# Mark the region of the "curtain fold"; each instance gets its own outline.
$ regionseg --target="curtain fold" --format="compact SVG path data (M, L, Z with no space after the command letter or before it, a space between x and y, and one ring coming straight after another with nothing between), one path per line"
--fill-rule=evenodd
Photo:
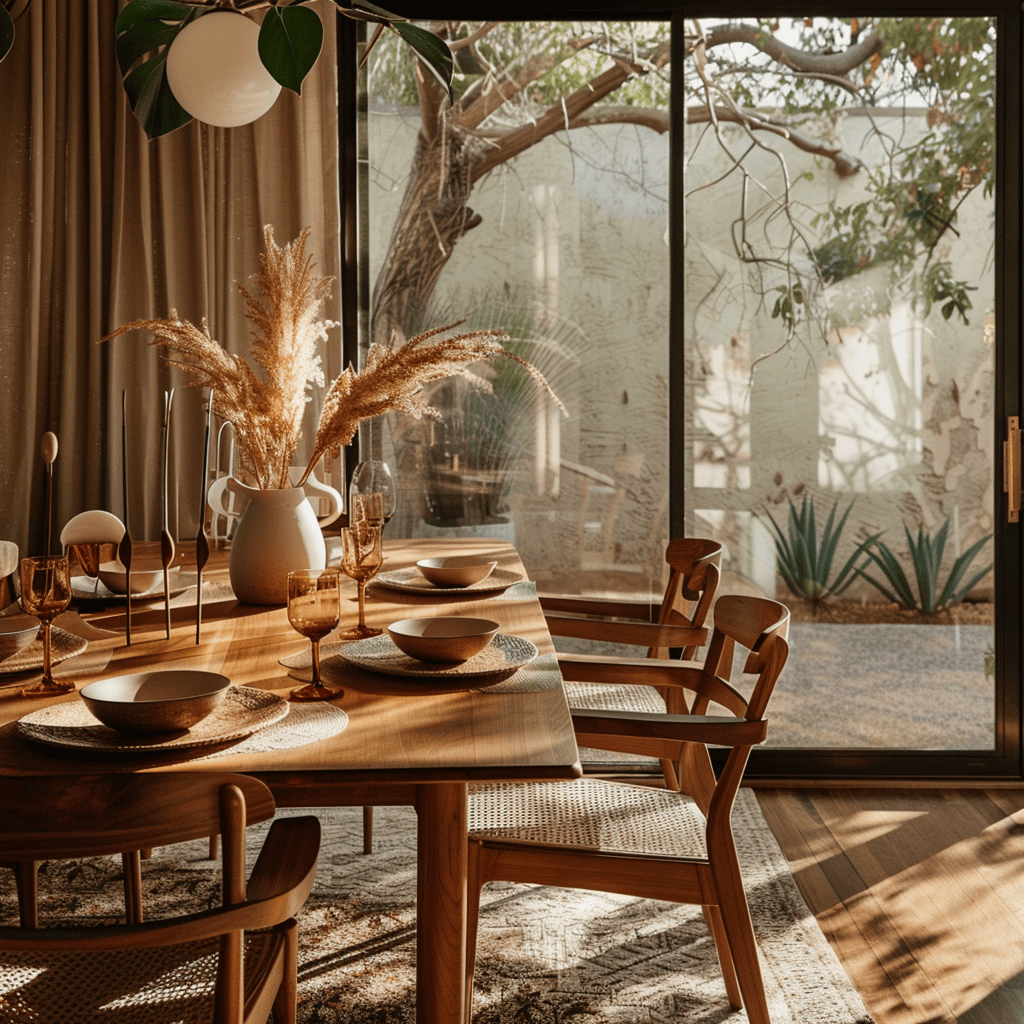
M115 4L83 4L78 0L34 2L17 23L15 46L0 66L0 89L5 105L3 179L8 196L0 207L0 504L0 538L16 541L23 554L40 553L45 545L45 474L40 445L44 431L56 432L60 445L54 468L54 547L63 524L78 512L99 508L123 517L121 477L122 391L127 403L130 527L133 540L157 540L162 525L160 447L165 391L174 388L169 468L170 532L183 540L196 534L200 513L205 398L182 371L166 367L141 330L99 345L97 339L131 319L168 317L172 310L197 324L206 317L212 336L235 354L249 355L250 332L238 286L257 273L265 223L272 225L281 246L308 227L318 273L337 278L340 266L340 199L338 190L336 33L333 18L325 17L325 46L299 97L285 90L269 113L252 125L223 130L195 122L150 143L126 102L114 52ZM312 396L306 433L310 445L321 395ZM337 287L323 316L341 320ZM336 330L327 344L341 348Z

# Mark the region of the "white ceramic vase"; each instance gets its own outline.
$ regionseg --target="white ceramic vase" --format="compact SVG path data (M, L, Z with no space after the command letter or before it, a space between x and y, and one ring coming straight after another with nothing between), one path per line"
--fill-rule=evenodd
M248 486L229 476L226 489L245 499L246 503L232 539L229 560L229 579L236 597L242 602L261 605L285 605L287 601L287 576L290 571L306 568L321 569L326 566L326 549L321 527L303 488L296 487L264 490Z

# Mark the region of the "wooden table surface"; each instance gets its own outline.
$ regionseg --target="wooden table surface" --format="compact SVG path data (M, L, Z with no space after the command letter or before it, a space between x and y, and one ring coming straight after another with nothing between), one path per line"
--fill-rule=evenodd
M481 616L499 621L503 633L524 637L536 645L541 655L532 665L499 684L470 679L460 684L380 675L348 667L344 673L345 694L333 702L347 712L350 724L338 735L287 749L241 754L222 749L215 758L200 760L191 752L157 755L79 754L35 744L18 734L16 720L48 703L78 699L76 693L42 702L19 696L26 679L0 678L0 775L77 775L87 772L202 770L245 772L268 783L279 806L316 806L412 804L418 811L419 909L417 971L417 1020L434 1024L463 1022L466 889L466 783L473 780L566 779L580 775L578 753L549 635L532 584L524 581L501 593L422 595L371 584L367 593L367 622L378 627L400 618L436 614ZM79 688L94 679L157 668L188 668L222 672L234 683L286 695L298 683L277 660L306 651L310 644L288 625L286 609L239 604L227 590L224 552L215 552L203 575L214 600L204 599L202 644L195 643L195 606L187 591L173 610L171 639L165 637L163 604L133 602L132 645L125 646L123 607L81 612L86 630L112 630L113 636L91 639L87 652L54 668L55 678L72 678ZM500 569L526 575L515 549L502 540L387 540L384 571L406 567L423 557L475 553L498 559ZM344 580L342 627L356 621L355 583Z

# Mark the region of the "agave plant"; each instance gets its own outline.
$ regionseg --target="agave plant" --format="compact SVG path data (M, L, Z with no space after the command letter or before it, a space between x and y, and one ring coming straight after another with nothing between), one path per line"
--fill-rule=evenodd
M790 498L787 532L783 531L770 512L766 513L775 530L776 565L788 588L794 595L816 603L843 592L854 580L861 569L869 563L867 557L858 566L857 561L868 552L868 546L877 539L878 533L860 543L834 578L832 568L839 540L853 505L852 501L836 522L838 499L834 502L826 520L820 541L818 537L814 504L805 493L799 512Z
M954 561L944 585L939 591L943 554L948 535L950 522L948 518L933 537L919 528L915 540L905 525L905 531L918 591L916 598L905 572L890 548L879 540L866 552L885 577L886 584L859 570L860 575L890 600L909 610L918 610L923 614L932 614L960 603L992 568L992 563L963 582L967 569L993 534L988 534L977 541Z

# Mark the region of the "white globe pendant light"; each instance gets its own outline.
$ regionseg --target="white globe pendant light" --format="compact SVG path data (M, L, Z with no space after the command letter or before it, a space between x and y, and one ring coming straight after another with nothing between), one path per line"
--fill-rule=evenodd
M200 121L214 126L232 127L252 122L268 111L279 95L281 88L262 64L258 51L259 26L243 14L222 11L210 13L196 19L179 32L169 48L166 61L167 82L174 96L186 111Z

